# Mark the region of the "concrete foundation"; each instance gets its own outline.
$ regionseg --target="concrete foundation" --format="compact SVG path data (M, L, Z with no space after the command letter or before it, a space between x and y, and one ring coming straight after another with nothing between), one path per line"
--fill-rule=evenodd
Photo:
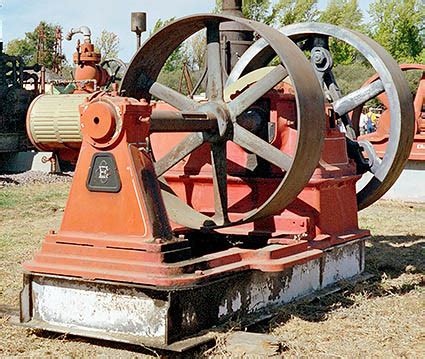
M227 277L191 287L177 288L162 288L103 281L88 281L83 279L28 273L24 274L24 287L21 294L21 322L26 326L91 337L168 349L179 342L230 320L238 320L251 323L265 318L278 307L297 299L313 295L320 290L334 285L340 281L355 277L364 271L365 238L327 249L321 257L286 269L281 272L273 272L249 271L237 273L229 273Z
M19 173L26 172L32 170L32 171L51 172L51 162L44 162L43 159L47 159L51 157L53 153L45 152L18 152L16 153L10 153L0 154L0 173Z

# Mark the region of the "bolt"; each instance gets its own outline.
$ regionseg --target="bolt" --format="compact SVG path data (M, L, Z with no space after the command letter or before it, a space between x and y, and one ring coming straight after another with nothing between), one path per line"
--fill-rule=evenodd
M325 61L325 57L323 53L318 51L316 51L313 55L313 61L317 64L321 64Z
M196 270L195 273L195 275L199 275L200 276L204 275L204 272L201 270Z

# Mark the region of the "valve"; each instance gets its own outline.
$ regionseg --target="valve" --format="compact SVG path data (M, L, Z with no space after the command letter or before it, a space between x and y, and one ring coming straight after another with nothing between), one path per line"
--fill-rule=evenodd
M105 86L110 81L110 76L107 71L100 65L101 61L101 54L95 50L94 44L91 41L91 30L86 26L82 26L78 28L72 28L69 32L66 37L68 41L72 40L73 36L77 34L82 34L84 39L82 44L79 39L77 42L76 51L73 57L74 62L77 66L74 77L77 83L77 88L75 93L91 93L97 90L98 87Z

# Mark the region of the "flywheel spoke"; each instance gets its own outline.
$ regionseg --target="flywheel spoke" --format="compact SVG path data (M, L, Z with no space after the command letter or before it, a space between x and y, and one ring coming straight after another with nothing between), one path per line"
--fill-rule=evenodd
M361 88L333 102L333 106L334 110L339 116L343 116L353 110L357 107L361 105L374 98L385 91L384 85L381 80L378 80L373 82L367 86Z
M237 97L236 99L230 102L228 106L231 113L234 118L235 118L241 114L246 110L253 104L267 93L288 76L288 71L281 65L279 65L271 71L261 79L254 84Z
M223 79L221 61L220 36L219 25L218 21L213 23L210 23L207 27L207 66L208 70L207 87L207 95L210 101L223 101L224 88L223 87Z
M266 160L272 164L280 168L285 171L287 171L292 167L293 158L272 145L253 134L241 126L235 123L234 128L234 135L233 142L234 142L243 148L253 153Z
M172 149L163 157L155 163L155 167L156 173L158 177L162 176L162 175L182 160L192 152L201 146L204 142L203 138L203 134L199 132L194 132L189 135L181 142Z
M154 82L150 88L149 91L150 94L166 102L174 107L179 110L184 111L195 111L199 106L199 104L193 100L174 90L168 87L157 82Z
M150 94L167 103L171 105L177 109L183 111L196 111L199 106L197 102L192 99L187 97L180 93L156 81L152 80L149 76L142 72L138 80L138 86L146 89ZM124 90L127 92L129 90Z
M223 224L228 222L228 207L227 184L227 159L226 142L220 142L211 144L211 159L213 174L214 192L215 212L214 221L218 224Z

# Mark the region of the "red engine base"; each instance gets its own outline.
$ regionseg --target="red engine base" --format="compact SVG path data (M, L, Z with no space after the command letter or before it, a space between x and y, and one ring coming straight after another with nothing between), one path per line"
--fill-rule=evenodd
M143 102L111 96L99 96L89 105L82 105L82 129L84 138L75 176L60 231L51 233L45 238L41 250L33 260L24 264L26 271L98 280L107 280L165 287L188 286L232 273L249 270L275 272L319 258L327 248L370 235L368 231L358 230L355 165L347 158L345 138L337 129L328 129L321 164L309 183L294 202L283 213L252 223L213 230L194 231L169 221L150 155L145 152L146 146L139 141L149 135L149 122L142 120L150 116L151 107ZM202 147L191 156L201 159L194 166L203 170L191 176L190 167L176 168L167 174L166 179L175 192L195 208L207 214L213 213L212 184L209 164L202 161ZM273 192L279 182L280 178L238 178L230 174L228 180L231 196L229 200L230 216L235 219L248 209L260 202ZM229 147L230 162L245 163L247 154L241 149ZM162 141L153 144L166 150L178 137L172 139L162 136ZM272 120L280 127L289 121L272 110ZM280 144L284 150L291 141L292 129L287 125L289 136ZM102 185L102 175L107 181Z

